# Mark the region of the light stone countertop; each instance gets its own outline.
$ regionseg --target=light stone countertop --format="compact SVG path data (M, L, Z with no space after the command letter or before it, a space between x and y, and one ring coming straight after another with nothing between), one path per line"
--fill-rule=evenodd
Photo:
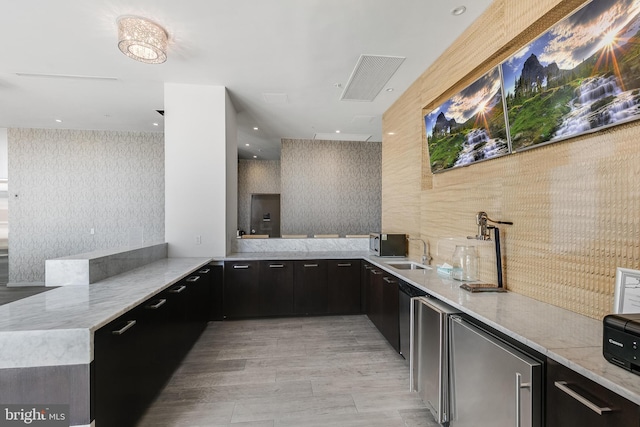
M7 304L0 307L0 368L10 368L82 364L90 363L93 358L93 332L97 329L149 298L182 279L194 270L208 263L210 258L166 258L89 285L75 285L60 287Z
M602 354L603 323L599 320L594 319L515 293L471 293L459 288L460 282L439 276L434 268L430 270L398 270L386 264L395 260L373 256L364 256L365 260L411 284L468 315L560 363L633 402L640 405L640 377L606 361Z

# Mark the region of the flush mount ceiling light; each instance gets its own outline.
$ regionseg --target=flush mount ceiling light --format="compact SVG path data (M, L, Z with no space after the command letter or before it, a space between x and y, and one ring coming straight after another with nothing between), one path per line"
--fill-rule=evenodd
M133 59L144 63L157 64L165 62L167 58L166 54L168 41L168 36L165 30L155 23L144 18L133 16L123 16L117 19L118 27L118 47L125 55Z

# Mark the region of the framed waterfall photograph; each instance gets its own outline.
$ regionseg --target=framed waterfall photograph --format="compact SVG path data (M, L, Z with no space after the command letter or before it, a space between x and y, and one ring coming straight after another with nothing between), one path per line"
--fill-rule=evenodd
M617 269L615 287L613 313L617 314L632 313L640 313L640 271L618 267Z
M503 76L511 145L514 152L565 139L640 118L640 0L593 0L556 24L501 65Z
M482 77L449 99L424 117L431 170L434 173L507 154L509 151L502 93L502 83L500 68L496 66Z

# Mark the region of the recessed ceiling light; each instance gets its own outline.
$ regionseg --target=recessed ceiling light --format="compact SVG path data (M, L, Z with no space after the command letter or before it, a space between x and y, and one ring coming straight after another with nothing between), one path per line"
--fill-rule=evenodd
M340 133L341 131L340 130L336 130L336 133Z
M451 14L455 16L457 16L461 15L466 12L466 7L462 5L451 10Z
M153 126L158 126L159 124L155 122L154 121Z
M394 88L387 88L386 91L389 92L393 92L394 90Z
M58 123L62 123L64 121L60 119L56 119L54 120Z
M252 128L257 131L258 130L260 129L257 127Z
M248 143L246 143L245 146L247 146L247 147L251 145Z
M257 159L257 156L255 155L252 157L255 159Z

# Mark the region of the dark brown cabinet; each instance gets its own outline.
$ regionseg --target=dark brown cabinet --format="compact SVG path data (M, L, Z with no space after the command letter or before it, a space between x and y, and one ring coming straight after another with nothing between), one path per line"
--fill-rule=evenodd
M635 404L549 358L547 362L546 407L546 427L640 427L640 408Z
M365 280L366 298L365 299L366 313L372 322L392 346L396 351L400 352L399 343L399 295L398 280L395 276L388 274L382 270L373 266L364 270L367 277Z
M217 286L213 277L206 277L207 272L197 270L94 332L94 354L91 398L96 426L133 426L168 380L205 327L209 319L212 287Z
M356 314L361 312L361 295L360 266L361 262L358 260L328 260L328 267L327 277L328 285L328 313L333 314Z
M261 261L259 269L259 278L258 283L260 298L260 303L257 312L257 316L266 316L289 315L294 312L293 296L294 292L293 286L294 282L294 263L291 261Z
M259 282L259 262L255 261L249 261L237 262L225 262L224 269L224 316L231 318L252 317L260 315L261 302L261 292Z
M328 311L328 294L327 271L327 260L311 260L309 261L294 261L294 267L295 286L294 293L294 310L295 314L310 315L326 314Z

